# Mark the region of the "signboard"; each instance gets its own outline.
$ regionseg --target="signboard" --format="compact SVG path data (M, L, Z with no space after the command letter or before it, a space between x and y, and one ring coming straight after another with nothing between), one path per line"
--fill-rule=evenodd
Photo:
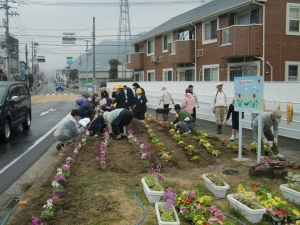
M68 65L73 64L73 57L67 57L67 63Z
M20 65L20 76L23 80L25 77L25 65L26 64L22 63Z
M90 91L90 93L93 89L93 80L92 79L88 79L88 85L87 83L88 87L88 91Z
M263 111L264 97L264 77L262 76L247 76L243 77L235 77L234 80L234 105L235 111L251 112L256 113L262 113Z
M64 35L62 38L62 44L75 44L76 42L76 40L75 33L65 33L64 31L63 35Z

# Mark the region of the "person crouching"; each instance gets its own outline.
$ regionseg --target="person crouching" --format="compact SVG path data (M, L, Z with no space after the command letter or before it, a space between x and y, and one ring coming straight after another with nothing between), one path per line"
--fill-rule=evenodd
M190 113L181 108L179 104L176 104L174 107L175 110L178 115L178 121L175 125L175 127L177 131L177 133L190 134L193 129L194 129L195 125L195 120Z
M136 96L135 96L132 110L134 113L134 118L138 119L139 120L144 120L145 118L145 114L147 111L146 100L144 96L142 96L142 90L139 88L137 88L136 92Z

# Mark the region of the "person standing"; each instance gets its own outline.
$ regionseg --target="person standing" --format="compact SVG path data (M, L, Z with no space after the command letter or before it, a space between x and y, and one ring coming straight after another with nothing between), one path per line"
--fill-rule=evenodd
M233 102L230 104L226 119L224 123L224 125L226 125L232 113L232 134L230 138L231 141L234 141L235 138L240 138L238 137L239 125L239 112L234 110L234 96L232 99ZM244 112L242 112L242 118L244 118Z
M102 99L110 97L109 96L107 91L102 87L100 88L101 98Z
M166 110L166 107L168 110L170 102L172 101L172 102L174 106L174 102L171 94L169 91L167 91L166 87L162 87L162 95L160 99L159 106L161 103L162 102L163 102L163 106Z
M55 132L54 133L54 138L59 142L56 147L57 151L61 149L66 143L69 144L73 142L77 137L80 134L84 131L84 128L80 125L78 123L80 113L78 109L73 109L70 114L61 121L58 126Z
M141 88L139 84L135 82L135 83L132 84L133 88L135 91L136 93L137 88L140 88L142 91L142 95L145 97L146 101L147 102L148 102L145 92L145 91L142 87Z
M217 128L217 134L221 134L222 132L222 126L224 118L225 115L228 109L227 103L227 99L226 94L223 92L222 87L223 89L223 84L221 83L217 83L216 86L217 90L213 95L212 107L212 111L215 115Z
M118 86L115 86L113 87L112 98L115 98L118 90Z
M178 115L178 122L175 123L175 128L177 129L177 133L183 132L181 133L185 134L190 134L193 129L194 129L195 125L195 121L193 117L192 117L190 113L185 110L181 108L179 104L176 104L174 107L174 109Z
M147 111L146 101L144 97L144 96L140 95L142 94L142 91L139 87L136 91L136 97L135 97L132 110L134 114L134 118L138 119L139 120L144 120L145 118L145 114Z
M196 118L196 105L197 103L197 108L199 108L199 102L197 96L198 95L194 92L193 88L193 85L189 85L188 87L190 90L194 98L195 102L195 106L194 106L192 115L195 120Z
M192 115L193 113L193 109L195 105L195 101L193 96L189 88L188 87L185 91L186 93L183 99L182 100L181 108L183 109Z
M116 109L121 108L126 108L126 100L125 93L123 89L124 86L121 83L118 87L118 90L115 98L111 99L113 100L113 104L116 104Z
M130 88L126 85L124 85L124 89L126 92L126 109L132 109L132 105L134 102L135 97L132 89Z
M254 143L257 143L257 141L254 128L253 127L253 123L254 119L258 116L258 113L251 113L251 124L252 132Z
M262 114L261 129L261 147L262 145L261 152L261 156L264 156L265 154L263 145L268 145L268 141L273 141L273 146L271 147L273 154L277 155L279 154L278 143L278 126L282 116L282 111L278 110L276 110L272 112L265 112ZM254 129L256 137L256 140L259 141L258 138L258 117L256 117L253 122L252 125ZM271 129L271 128L273 127L273 133Z

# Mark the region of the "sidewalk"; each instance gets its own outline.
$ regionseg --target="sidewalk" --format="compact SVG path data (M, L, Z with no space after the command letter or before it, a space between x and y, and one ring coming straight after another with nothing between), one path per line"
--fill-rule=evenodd
M300 160L299 154L300 146L300 142L298 139L294 139L281 136L278 137L278 142L280 153L280 154L284 155L287 159L288 160L295 161ZM198 119L196 119L196 126L195 128L209 134L215 135L220 137L221 138L225 137L228 141L229 140L231 135L231 125L229 125L223 126L223 130L222 134L218 134L216 133L217 127L215 123L214 122ZM242 142L245 148L250 149L250 145L253 141L252 130L246 129L244 128L242 131ZM156 113L154 109L149 109L149 107L147 113L152 115L152 118L156 118ZM173 122L175 119L174 113L170 112L169 115L168 121ZM162 114L157 117L159 120L163 120ZM234 140L238 143L238 139Z

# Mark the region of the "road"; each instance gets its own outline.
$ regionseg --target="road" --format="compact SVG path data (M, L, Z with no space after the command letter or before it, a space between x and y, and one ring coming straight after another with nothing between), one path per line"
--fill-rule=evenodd
M81 96L76 95L69 91L61 91L55 92L55 86L45 86L35 95L31 97L32 101L32 120L31 129L28 131L23 130L21 127L15 128L12 134L11 141L7 143L0 142L0 194L2 193L25 171L55 142L53 134L57 125L74 107L75 100Z

